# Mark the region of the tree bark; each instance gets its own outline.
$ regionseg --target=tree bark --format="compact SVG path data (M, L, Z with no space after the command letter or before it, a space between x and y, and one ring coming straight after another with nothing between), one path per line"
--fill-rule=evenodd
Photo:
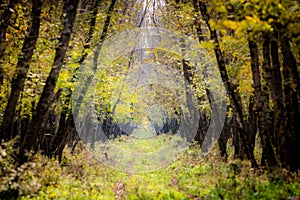
M285 35L281 34L280 37L281 47L282 51L283 61L284 67L287 67L291 76L291 77L293 84L293 90L296 91L297 97L298 98L300 98L300 81L299 72L297 67L297 63L295 58L292 52L289 40Z
M258 54L259 50L257 44L250 38L248 39L251 59L251 65L253 81L253 86L255 95L256 109L257 114L258 118L258 125L262 146L262 165L266 165L270 167L275 166L276 164L275 154L274 153L272 144L270 140L270 134L269 134L271 123L270 116L270 112L268 104L269 104L266 92L262 86L262 84L259 66L259 56ZM264 40L263 45L264 67L269 66L270 62L269 41L267 37Z
M24 40L21 54L19 56L18 62L16 68L16 78L14 78L12 82L11 91L6 109L4 113L2 127L2 139L7 140L11 139L11 132L13 124L15 112L17 104L20 94L24 87L26 77L34 51L36 47L37 39L39 35L40 22L40 18L42 6L42 0L33 0L32 3L31 21Z
M246 128L249 135L250 144L253 144L250 146L250 150L253 151L254 151L255 145L255 141L257 130L257 114L255 112L255 108L254 110L255 104L254 100L255 101L253 96L251 96L249 100L248 111L247 119L246 124Z
M294 170L300 169L300 162L298 154L299 150L299 144L297 147L297 143L299 140L299 103L299 80L300 82L297 66L294 55L292 53L288 39L285 35L281 33L280 37L280 41L281 49L283 60L283 66L284 100L284 124L281 128L278 135L279 139L279 145L278 149L281 163L283 167L288 168Z
M55 94L54 91L59 74L62 67L64 63L64 60L73 29L74 24L75 20L77 7L80 0L65 0L61 17L63 26L59 40L58 46L56 49L55 58L49 75L46 81L46 83L39 101L28 130L22 143L20 151L21 162L26 161L26 157L23 156L26 151L30 151L34 147L37 151L37 143L41 136L41 130L44 126L50 108L53 102L58 94Z
M284 131L283 125L284 119L284 113L283 94L283 90L281 68L281 64L280 64L278 51L279 49L277 41L278 39L278 33L275 31L272 36L271 41L271 65L269 66L265 66L264 69L264 73L267 84L269 88L272 100L274 107L274 117L275 125L274 130L275 128L274 143L276 147L277 149L278 147L278 132L283 131Z
M232 117L228 116L229 108L231 107L227 107L227 112L224 125L221 133L219 138L218 139L218 143L220 154L224 161L227 161L228 156L227 149L227 143L230 138L232 138L231 131L231 127L233 122L232 121Z

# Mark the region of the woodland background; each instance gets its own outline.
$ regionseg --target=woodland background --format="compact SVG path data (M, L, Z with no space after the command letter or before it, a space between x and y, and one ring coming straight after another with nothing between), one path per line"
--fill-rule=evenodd
M1 180L5 183L1 189L2 198L22 196L22 176L17 170L23 167L35 174L35 167L27 167L33 163L56 163L56 157L61 165L74 155L80 155L78 149L81 143L75 128L71 105L71 98L78 71L90 52L95 49L101 50L101 45L105 39L129 29L143 26L143 16L138 10L141 2L124 0L66 0L62 1L24 0L2 0L0 12L1 17L0 32L0 98ZM283 170L289 174L285 177L299 177L288 173L296 173L300 168L300 86L299 70L300 56L300 5L299 1L277 0L273 1L265 0L211 0L207 1L195 0L165 1L164 6L158 8L156 18L151 25L170 29L198 40L200 45L214 56L227 94L227 112L225 122L221 136L218 140L218 158L225 166L228 158L240 160L230 166L237 177L236 170L241 162L249 162L251 167L258 171L263 169L270 173L274 170ZM198 132L195 138L197 148L201 146L210 122L210 91L204 86L199 86L200 82L195 67L180 59L180 69L197 95L200 116ZM118 138L123 134L117 127L111 114L114 106L109 100L116 82L120 81L118 75L118 68L114 65L103 83L102 101L103 111L101 118L105 132L109 138ZM164 133L172 131L172 117L165 121ZM114 190L117 198L126 195L122 193L123 183L119 182L122 194L118 196L118 189ZM294 185L292 189L283 191L298 191L300 185ZM192 166L204 167L196 162ZM296 192L291 192L291 196L300 194ZM218 191L225 198L225 193ZM200 196L196 191L194 197ZM259 156L256 149L260 149ZM290 194L283 193L283 197ZM51 186L51 181L46 183Z

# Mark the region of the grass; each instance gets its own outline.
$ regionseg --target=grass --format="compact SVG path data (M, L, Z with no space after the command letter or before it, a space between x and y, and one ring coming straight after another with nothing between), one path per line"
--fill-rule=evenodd
M189 144L180 137L175 135L167 135L163 134L155 137L145 138L137 138L130 136L123 136L119 138L113 142L110 141L106 143L97 143L94 150L91 150L94 154L96 158L100 160L104 163L114 168L128 172L132 172L143 173L157 170L158 169L164 168L176 159L180 157Z
M200 149L196 145L192 145L191 147L185 150L182 156L167 166L145 173L141 171L136 172L119 170L110 167L94 158L90 152L84 149L79 153L73 156L67 149L64 153L64 159L62 165L53 160L38 155L21 170L18 169L14 171L10 165L9 150L5 150L1 149L2 153L0 158L1 166L7 173L0 173L0 199L14 199L13 192L17 190L19 194L18 199L114 199L208 199L277 199L291 197L300 196L300 174L296 173L292 174L280 169L269 172L262 169L256 170L252 169L249 162L237 160L230 158L228 162L223 162L218 153L217 148L209 152L205 157L201 157ZM143 140L138 140L137 144L133 144L133 141L122 138L124 142L117 140L115 145L124 145L122 148L128 147L124 144L133 145L143 145L140 150L146 152L154 152L165 145L169 136L158 137L147 143ZM14 184L11 178L14 174L17 179ZM149 146L153 146L152 150ZM155 141L161 145L155 143Z

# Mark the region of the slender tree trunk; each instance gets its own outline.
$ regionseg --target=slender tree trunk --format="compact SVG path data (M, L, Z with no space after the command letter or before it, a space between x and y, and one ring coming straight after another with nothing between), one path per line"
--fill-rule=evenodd
M231 107L227 107L227 112L224 125L221 133L219 138L218 139L218 143L220 154L225 162L226 161L227 161L228 156L227 149L227 144L228 140L232 137L231 132L232 117L228 116L229 108Z
M210 124L211 123L215 123L214 126L215 126L215 130L219 130L223 124L221 124L220 119L219 106L220 108L224 107L217 103L214 96L208 88L206 88L206 95L209 101L212 110L215 112L211 114ZM201 149L204 151L208 150L205 148L206 144L205 143L203 147L203 144L206 135L214 135L211 133L207 133L208 129L207 116L206 118L205 113L201 113L201 109L200 112L199 126L197 132L196 138L197 140L203 148ZM200 42L202 42L207 39L203 36L203 33L200 18L201 15L198 2L197 0L193 0L193 4L194 10L197 14L195 21L196 28L198 40ZM226 128L224 126L224 131L222 130L220 134L220 140L218 140L221 151L222 157L223 155L225 159L226 149L227 137L229 133L224 132ZM185 75L187 80L191 79L186 75ZM198 102L202 101L198 98ZM224 103L226 104L226 102L221 102L221 104ZM226 117L225 121L228 118ZM203 78L207 78L209 77L205 77ZM226 140L226 142L222 141ZM224 154L224 150L225 148L225 152Z
M39 34L40 22L40 18L42 6L42 0L33 0L32 3L31 21L24 40L21 54L19 55L19 59L16 68L16 78L13 79L12 84L10 96L4 113L2 127L2 139L7 140L11 139L11 133L14 120L15 111L20 94L24 87L26 77L34 51Z
M277 38L277 33L275 32L272 39L271 40L271 49L270 54L271 52L271 57L272 65L268 65L264 66L265 75L267 83L270 89L271 95L273 102L278 109L283 110L283 96L282 81L282 77L280 69L280 64L278 50Z
M226 69L225 60L220 48L217 34L216 30L213 30L210 25L209 20L210 22L210 17L208 13L207 8L205 3L201 1L199 1L200 10L204 20L210 31L211 38L214 42L215 43L215 47L214 49L218 65L220 71L221 77L224 83L227 94L228 94L232 104L233 110L236 111L236 115L237 119L238 127L245 151L246 156L251 162L253 167L257 167L257 163L254 157L254 153L250 151L249 144L245 127L245 123L243 117L243 113L241 105L238 101L234 88L229 79Z
M96 0L96 1L92 9L92 14L89 26L89 31L87 39L85 40L84 49L85 51L81 58L80 57L79 64L81 65L85 60L88 54L86 50L90 48L91 46L91 41L93 37L95 29L96 23L96 21L98 10L100 6L101 0Z
M62 162L62 154L65 147L70 139L72 135L76 130L74 122L73 115L69 115L66 121L66 127L61 129L60 128L58 134L62 134L63 135L59 141L59 145L58 143L57 147L54 152L54 155L59 158L59 162Z
M200 16L199 3L198 5L198 0L193 0L193 4L194 10L197 15L195 21L196 28L198 40L199 42L204 41L203 31L202 31L200 18L199 14Z
M253 151L254 151L255 145L255 139L257 131L257 114L255 112L255 108L254 110L255 104L254 100L255 101L253 96L251 96L249 101L248 110L248 114L246 124L247 131L249 134L249 139L251 142L249 143L253 145L250 146L250 150Z
M262 157L262 165L266 165L271 167L277 165L272 143L271 138L272 140L271 127L272 123L271 120L269 106L269 98L267 97L266 90L262 87L261 82L258 58L258 48L254 42L250 38L249 45L250 51L252 63L251 63L256 100L256 108L258 116L258 123L259 131L262 143L263 152ZM270 55L270 40L268 35L263 35L263 69L267 69L267 71L265 70L264 76L266 77L267 73L270 73L268 69L270 69L271 64Z
M271 65L266 65L264 68L264 73L267 84L269 88L272 100L274 107L274 114L275 128L274 126L275 131L274 142L276 146L277 149L278 147L278 138L279 132L284 132L284 121L284 117L283 90L282 79L281 68L280 70L281 66L279 59L278 49L279 49L277 42L278 38L278 33L275 31L272 36L271 41L271 52L270 50L271 58ZM284 133L280 133L281 135Z
M62 155L61 154L64 148L70 139L72 132L73 129L75 129L75 125L69 122L72 120L72 115L68 114L68 112L66 109L62 111L59 122L59 126L56 134L55 137L52 138L49 147L49 151L45 154L49 157L53 157L53 156L57 157L58 156L59 158L60 163Z
M73 29L76 13L77 7L80 0L65 0L61 17L63 26L60 37L58 47L56 48L56 52L54 62L52 68L48 77L44 88L36 109L31 121L30 126L26 134L20 150L21 162L26 161L26 157L23 156L25 151L31 151L33 146L37 151L37 143L40 138L41 130L44 126L50 108L53 102L57 97L60 93L54 93L55 86L61 69L64 63L64 60Z

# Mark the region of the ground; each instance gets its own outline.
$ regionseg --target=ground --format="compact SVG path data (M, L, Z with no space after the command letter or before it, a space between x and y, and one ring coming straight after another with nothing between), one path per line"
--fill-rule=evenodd
M290 173L284 170L275 169L271 172L264 169L252 169L247 161L234 160L231 155L228 161L224 162L219 155L217 148L213 148L207 155L203 156L197 144L192 144L183 154L183 155L170 164L153 171L144 172L140 171L136 172L130 171L126 172L106 165L95 158L89 150L80 147L77 154L71 154L67 148L64 153L63 163L61 165L55 160L36 155L31 162L14 171L9 168L9 150L2 150L2 154L1 161L3 169L7 170L6 174L2 173L0 181L3 183L1 187L1 197L5 199L14 199L13 194L13 189L18 187L19 199L118 199L229 199L279 199L300 196L300 173ZM151 146L158 147L154 145L155 138L150 144L143 143L143 150L151 151ZM157 142L163 138L168 138L171 136L166 135L157 138ZM132 145L131 139L123 138L128 144ZM14 185L11 177L18 177ZM232 151L229 146L229 151Z

